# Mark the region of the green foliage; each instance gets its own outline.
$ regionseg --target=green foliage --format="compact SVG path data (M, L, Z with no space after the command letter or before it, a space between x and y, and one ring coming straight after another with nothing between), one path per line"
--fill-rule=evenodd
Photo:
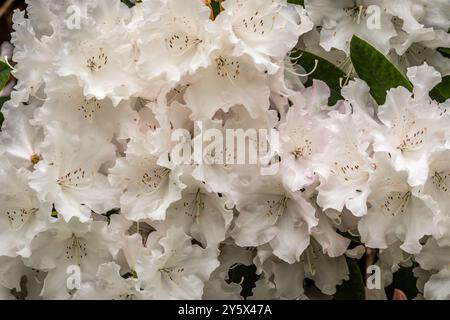
M210 5L210 6L212 10L213 16L215 18L219 15L222 9L221 4L222 0L211 0Z
M9 81L11 77L10 68L4 61L0 60L0 92L2 91ZM10 99L8 98L10 97L0 97L0 110L5 102ZM2 124L4 119L3 115L0 111L0 128Z
M358 76L369 84L371 94L378 104L384 104L386 97L387 91L392 88L403 86L412 92L412 85L404 75L399 71L395 65L390 62L388 58L363 39L356 36L353 36L350 47L350 52L352 63Z
M308 72L312 70L316 67L315 71L308 77L308 80L305 85L308 86L312 85L313 79L318 79L323 81L329 86L331 91L331 95L329 99L329 105L334 105L338 100L343 98L342 97L340 92L341 88L341 84L346 77L346 73L327 60L316 55L299 49L296 49L292 54L293 57L299 57L295 62L300 65ZM317 68L315 62L317 59Z
M341 285L337 286L337 290L334 296L335 300L365 300L365 287L363 277L360 268L356 259L346 257L346 259L349 271L349 280L344 281Z
M293 4L302 5L303 7L304 3L304 0L289 0L286 2Z
M121 0L121 2L123 2L125 4L130 8L136 5L134 4L136 3L134 3L129 0Z
M441 48L443 47L436 49L444 56L448 58L450 58L450 48Z
M10 68L4 61L0 60L0 91L4 88L10 79L11 75L10 73L11 69Z
M54 218L58 218L58 213L55 209L54 206L51 212L51 217Z
M1 109L4 103L10 99L10 97L8 96L4 96L6 97L0 97L0 109Z
M0 97L0 111L4 103L10 99L10 97L8 96L4 96L6 97Z
M440 84L439 84L434 88L430 92L430 97L437 101L442 103L443 102L450 98L450 75L448 75L444 77L443 78Z

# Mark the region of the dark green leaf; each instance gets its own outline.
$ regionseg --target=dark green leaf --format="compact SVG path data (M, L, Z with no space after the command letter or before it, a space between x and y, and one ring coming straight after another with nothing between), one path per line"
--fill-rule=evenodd
M308 86L312 85L313 79L318 79L324 81L329 86L331 91L331 95L329 99L329 105L334 105L339 99L343 99L340 93L342 81L345 79L346 75L343 71L327 60L316 55L299 49L296 49L291 56L296 57L301 56L295 62L300 65L308 72L315 68L315 60L319 61L315 70L308 78L308 80L305 85Z
M441 48L443 47L436 49L444 56L448 58L450 58L450 48Z
M388 58L367 42L357 36L353 36L350 47L351 60L357 74L362 79L369 85L371 94L378 104L384 104L386 97L387 91L392 88L403 86L412 92L412 85L402 73L398 70L396 66L389 61Z
M443 77L442 81L434 88L430 91L430 97L437 101L442 103L443 102L450 98L450 75Z
M0 97L0 109L1 109L4 103L10 99L10 97L8 96L6 97Z
M56 210L52 210L51 215L51 217L56 218L58 218L58 212Z
M214 19L215 18L220 14L220 13L222 9L221 4L222 0L211 0L210 5L213 12Z
M122 278L126 279L131 278L137 279L138 277L137 272L135 270L131 270L131 271L126 273L122 275L121 274Z
M0 91L5 87L9 80L11 75L10 74L11 69L10 68L4 61L0 60Z
M303 6L304 4L304 0L288 0L288 3L294 4L301 5Z
M134 4L136 3L134 3L129 0L121 0L121 2L123 2L125 4L130 8L136 5Z
M337 290L334 298L337 300L365 300L365 287L363 277L359 266L357 260L346 257L347 264L349 269L349 280L343 282L341 285L337 286Z
M0 111L1 109L2 107L5 102L9 100L10 97L0 97ZM4 118L2 113L0 112L0 129L1 127L1 126L3 122Z

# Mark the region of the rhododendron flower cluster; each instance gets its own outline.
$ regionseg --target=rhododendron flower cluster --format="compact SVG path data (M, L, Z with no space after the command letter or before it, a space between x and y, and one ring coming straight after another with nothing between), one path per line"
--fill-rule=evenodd
M26 12L17 10L13 15L12 57L6 59L16 83L1 111L5 119L0 131L0 298L11 299L24 291L27 299L244 299L299 299L333 297L352 275L350 263L372 260L382 280L379 288L364 287L365 298L386 298L385 291L400 268L413 268L418 292L414 298L450 299L450 100L434 98L435 89L450 72L450 60L437 49L450 47L450 5L449 1L305 0L303 5L289 3L285 0L223 0L213 13L210 0L147 0L128 5L118 0L28 0ZM352 45L355 38L368 43L380 54L385 55L407 84L384 89L382 102L375 96L376 90L357 68ZM323 77L316 76L326 62L343 71L337 90ZM312 67L301 63L308 53L314 55ZM248 285L250 272L257 281ZM243 295L245 285L251 293Z

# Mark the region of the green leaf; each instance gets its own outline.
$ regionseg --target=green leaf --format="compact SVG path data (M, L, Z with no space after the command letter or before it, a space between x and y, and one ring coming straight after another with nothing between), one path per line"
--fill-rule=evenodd
M137 272L135 270L131 270L131 271L126 273L120 276L123 278L126 279L132 278L137 279L138 277Z
M125 4L130 8L136 5L134 4L136 3L134 3L129 0L121 0L121 2L123 2Z
M54 209L52 209L51 213L51 217L56 218L58 218L58 212Z
M286 2L293 4L301 5L304 6L304 0L289 0Z
M8 96L4 97L0 97L0 111L4 103L10 99L10 97Z
M11 75L10 74L11 69L10 68L4 61L0 60L0 91L5 87L9 80Z
M335 300L365 300L365 287L363 277L360 268L356 259L345 257L346 259L349 270L349 280L343 282L341 285L337 286L337 290L334 296Z
M384 104L386 97L387 91L392 88L403 86L412 92L412 85L404 75L399 71L395 65L390 62L388 58L366 41L356 36L353 36L350 46L350 52L352 63L356 72L360 78L367 82L370 88L370 93L379 105Z
M450 48L445 48L441 47L437 49L442 55L448 58L450 58Z
M312 85L313 79L318 79L323 81L329 86L331 91L331 95L328 101L329 105L334 105L339 99L343 99L341 95L341 82L345 79L346 75L344 71L343 71L327 60L314 54L298 49L296 49L292 54L293 57L301 56L295 62L300 65L308 72L314 69L316 65L315 61L317 60L317 66L315 70L308 78L308 80L305 85L308 86Z
M0 109L1 111L1 107L2 109L4 103L10 99L10 97L0 97ZM3 114L0 112L0 129L1 127L1 126L4 120Z
M214 19L219 15L222 10L221 4L222 0L211 0L210 5L213 13Z
M446 75L448 76L443 77L442 81L430 91L430 97L437 101L441 103L445 101L450 98L450 75Z

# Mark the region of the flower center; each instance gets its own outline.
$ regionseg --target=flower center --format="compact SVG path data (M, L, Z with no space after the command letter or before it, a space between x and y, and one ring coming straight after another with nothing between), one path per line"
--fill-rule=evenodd
M24 208L16 208L14 209L8 210L6 211L6 215L11 226L13 230L19 230L35 213L39 211L39 209L37 208L26 209Z
M163 267L165 268L161 268L158 270L162 273L161 274L165 275L172 281L176 282L175 276L179 275L184 272L184 268L182 267Z
M70 238L66 247L65 256L67 260L74 260L74 258L78 265L80 265L82 259L88 256L86 243L80 239L74 234L73 233L71 238Z
M83 104L82 104L77 108L82 114L85 120L92 120L94 114L96 110L100 110L101 106L97 99L95 98L88 99L84 98L83 100Z
M37 154L32 154L30 158L30 162L34 165L36 165L40 160L40 156Z
M398 147L402 152L405 151L412 151L420 149L423 146L424 142L427 132L427 128L425 127L412 132L407 133L401 141L400 145Z
M387 197L383 204L383 208L387 213L392 215L393 216L404 213L411 197L411 193L412 192L409 191L405 192L391 192Z
M85 181L85 180L88 176L85 170L81 168L77 168L77 169L71 171L62 176L56 181L58 185L66 187L78 187L81 183Z
M355 20L357 24L360 24L361 20L362 17L366 17L367 15L367 7L366 7L362 5L356 5L352 7L348 7L343 9L347 16L351 17Z
M168 37L164 39L167 49L172 56L180 56L186 53L191 49L195 47L202 42L202 40L191 36L183 32L178 33L174 33Z
M216 63L217 70L217 74L219 77L226 78L231 79L229 80L235 79L239 76L240 72L240 62L236 59L230 59L221 56L215 59Z
M147 190L148 188L150 193L156 190L161 184L164 178L169 174L170 170L170 169L162 167L156 167L143 174L140 181L144 186Z
M439 173L435 171L433 176L432 177L432 184L436 186L436 188L449 195L450 195L448 185L447 187L446 179L450 178L450 173L447 173L443 172Z
M288 200L285 194L282 198L277 201L275 200L267 200L266 202L268 206L268 210L267 215L270 217L275 216L277 220L284 212L287 207L287 202Z
M86 60L86 66L92 71L100 71L108 62L108 57L105 53L103 48L99 48L97 54L93 55Z

